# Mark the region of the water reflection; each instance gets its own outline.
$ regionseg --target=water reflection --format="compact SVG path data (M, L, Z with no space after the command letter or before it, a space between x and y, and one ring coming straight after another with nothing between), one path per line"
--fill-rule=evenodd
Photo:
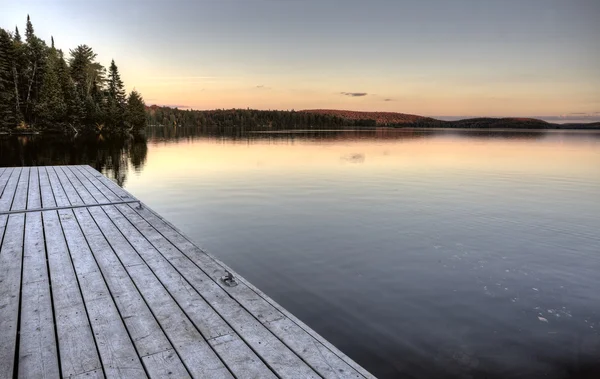
M0 166L33 166L87 164L100 171L123 187L130 171L141 172L146 161L148 150L146 137L142 135L125 137L121 136L107 137L101 136L89 136L74 138L58 135L36 135L32 136L0 136Z

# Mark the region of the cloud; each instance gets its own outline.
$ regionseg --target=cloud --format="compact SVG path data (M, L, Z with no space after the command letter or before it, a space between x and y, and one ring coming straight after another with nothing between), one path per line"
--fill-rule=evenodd
M386 98L382 101L387 102L396 101L394 99L390 98Z
M353 97L363 97L368 95L368 93L360 92L340 92L341 96L342 95Z
M271 89L271 87L267 87L264 85L258 85L254 88L261 89Z

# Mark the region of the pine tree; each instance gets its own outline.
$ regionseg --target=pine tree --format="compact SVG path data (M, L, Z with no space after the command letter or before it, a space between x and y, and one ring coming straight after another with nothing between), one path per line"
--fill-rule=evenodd
M72 128L74 128L82 122L81 120L85 117L85 112L83 107L78 100L79 100L73 80L71 78L69 68L65 60L62 50L58 50L57 73L63 95L67 109L67 114L64 122Z
M126 123L132 132L139 132L147 126L147 120L146 115L145 104L141 94L134 89L129 96L127 103L126 119Z
M35 123L35 116L34 111L40 92L43 81L45 68L46 48L45 43L36 36L29 16L28 14L26 28L26 41L25 56L26 66L21 76L22 82L26 88L22 93L23 98L21 102L24 117L26 122L31 123Z
M127 101L125 93L124 86L119 73L118 68L113 59L110 66L108 78L107 105L107 122L109 126L115 130L119 130L123 126L125 113L127 104Z
M22 42L21 36L19 31L18 26L15 26L15 30L14 39L15 42Z
M48 54L47 64L40 95L35 107L36 116L39 126L47 129L60 127L66 120L67 106L61 85L59 75L59 58L57 50L52 47Z
M12 39L8 32L0 28L0 128L14 128L18 122L18 105L15 90L13 67L14 67L14 47Z

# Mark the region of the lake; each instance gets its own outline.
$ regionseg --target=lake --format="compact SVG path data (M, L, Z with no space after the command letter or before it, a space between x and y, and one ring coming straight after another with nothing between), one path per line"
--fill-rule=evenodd
M600 377L600 132L552 131L402 130L387 129L259 132L234 130L206 130L150 127L145 137L130 139L92 138L73 142L61 137L0 137L0 166L71 164L89 164L106 174L177 226L193 240L234 269L379 378L533 378Z

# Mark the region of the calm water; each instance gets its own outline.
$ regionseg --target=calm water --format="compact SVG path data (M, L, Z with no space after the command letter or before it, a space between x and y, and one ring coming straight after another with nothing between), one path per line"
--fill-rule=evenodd
M600 133L579 132L337 131L282 133L209 132L194 130L151 129L146 139L119 141L103 139L73 143L53 138L4 138L0 140L0 165L67 164L89 163L102 170L179 227L202 247L216 255L374 374L382 378L527 378L600 377Z

